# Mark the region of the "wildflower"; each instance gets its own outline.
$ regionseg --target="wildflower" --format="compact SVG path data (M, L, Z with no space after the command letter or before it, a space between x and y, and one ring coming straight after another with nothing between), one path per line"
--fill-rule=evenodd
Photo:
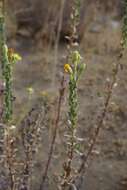
M12 57L15 62L23 60L22 59L22 58L19 54L15 53L12 55Z
M65 64L64 66L64 70L66 73L70 73L71 74L73 72L71 66L69 64Z
M30 96L31 95L34 93L34 89L32 87L28 87L27 90Z
M14 49L10 48L9 49L6 45L6 50L8 58L8 59L11 63L15 63L22 60L22 58L19 54L14 52Z

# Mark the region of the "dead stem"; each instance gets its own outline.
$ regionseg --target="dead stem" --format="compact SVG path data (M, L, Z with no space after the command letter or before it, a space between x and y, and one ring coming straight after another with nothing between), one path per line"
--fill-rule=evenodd
M51 161L53 153L55 142L56 138L59 125L60 117L62 102L64 96L65 88L65 81L64 74L61 81L61 87L59 93L58 107L57 110L54 129L53 136L50 148L49 153L48 159L46 165L42 179L41 185L40 186L40 190L43 190L45 181L47 177L48 171Z
M86 168L87 162L89 158L91 155L93 149L95 145L100 131L103 126L103 123L105 119L108 109L109 104L112 96L114 86L117 80L117 77L121 64L120 62L123 56L123 49L124 51L123 47L121 47L120 52L117 59L118 60L116 64L114 70L113 68L113 73L112 77L113 77L112 81L108 90L107 98L106 98L103 111L100 118L98 122L98 124L96 128L95 133L91 140L90 141L90 146L88 150L87 155L85 155L82 163L78 170L78 174L83 173L81 172L85 173L86 172Z

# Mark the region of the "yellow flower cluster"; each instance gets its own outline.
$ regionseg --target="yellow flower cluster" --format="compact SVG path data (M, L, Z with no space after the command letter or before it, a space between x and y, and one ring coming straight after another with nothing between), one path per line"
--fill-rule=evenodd
M12 48L8 48L6 44L5 47L4 45L5 51L8 57L8 60L13 63L15 63L22 60L22 58L17 52L16 54Z
M19 54L15 53L13 55L13 59L16 61L21 61L22 59L22 58Z
M65 64L64 66L64 70L66 73L70 73L71 74L73 72L71 66L69 64Z

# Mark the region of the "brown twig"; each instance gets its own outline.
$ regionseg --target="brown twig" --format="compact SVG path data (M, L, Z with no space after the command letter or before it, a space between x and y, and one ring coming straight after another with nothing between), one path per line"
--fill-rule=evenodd
M43 190L44 184L47 177L48 171L51 161L53 153L55 142L56 138L59 125L60 117L62 102L64 96L65 88L65 81L64 74L61 81L61 87L59 92L59 96L58 105L56 117L54 127L54 131L52 140L50 148L49 153L48 159L46 165L42 179L41 185L40 186L40 190Z
M85 154L83 161L80 166L78 170L78 174L83 173L81 172L85 173L86 171L86 165L89 158L90 157L97 140L98 136L100 131L103 126L103 123L107 113L109 104L112 96L114 86L117 80L117 77L121 64L120 62L123 56L123 52L124 48L121 46L120 52L117 58L117 62L114 69L113 68L113 73L112 77L113 77L112 81L108 90L108 93L105 101L104 108L103 110L97 126L95 132L95 133L91 140L90 145L88 151L86 156Z

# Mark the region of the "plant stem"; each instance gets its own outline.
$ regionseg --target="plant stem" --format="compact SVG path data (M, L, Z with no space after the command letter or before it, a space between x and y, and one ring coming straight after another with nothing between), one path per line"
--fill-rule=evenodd
M127 0L125 0L125 9L123 19L122 35L122 39L120 45L120 49L115 66L113 70L112 79L112 81L108 90L108 93L105 102L103 111L100 118L93 137L90 141L90 145L88 151L86 155L84 155L84 158L78 170L78 174L85 173L86 171L86 166L90 156L91 156L92 151L95 145L99 134L102 127L103 127L103 123L105 119L108 109L109 104L112 97L113 90L114 86L117 81L117 78L119 71L120 68L123 69L123 66L121 64L121 59L123 58L123 54L125 49L127 46Z
M61 82L61 88L59 92L59 96L58 105L56 117L54 127L54 131L52 140L49 152L48 158L44 172L42 180L40 187L40 190L43 190L45 181L47 177L48 171L51 161L54 149L55 142L56 138L59 125L60 117L62 102L64 96L65 86L65 82L64 75Z
M8 59L8 49L6 45L5 28L5 1L0 1L0 44L1 56L2 72L3 80L5 84L5 88L4 103L4 118L5 122L7 122L11 119L12 115L12 84L12 66Z
M92 139L91 140L90 146L89 148L86 157L85 155L82 163L78 170L78 173L80 173L84 170L88 160L92 152L95 145L100 131L103 126L103 123L107 113L109 104L112 96L114 84L116 83L117 79L118 72L119 70L120 62L119 62L121 58L119 58L119 60L115 67L113 76L112 83L111 83L109 91L104 105L104 108L99 121L95 131L95 133ZM85 173L85 172L86 171L82 172Z
M14 183L13 164L13 145L13 141L10 136L9 133L9 128L8 124L10 119L11 119L12 111L12 74L11 66L8 59L6 43L5 28L5 2L6 1L2 0L0 2L0 53L1 51L0 56L2 68L2 72L3 80L5 84L4 97L4 120L6 124L6 126L4 126L4 142L5 146L6 164L8 169L10 184L10 189L13 190L14 188Z

